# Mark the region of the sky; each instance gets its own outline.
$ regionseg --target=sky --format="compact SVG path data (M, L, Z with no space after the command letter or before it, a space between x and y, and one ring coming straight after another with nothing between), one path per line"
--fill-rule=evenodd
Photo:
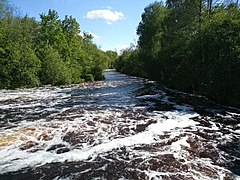
M27 15L30 17L35 17L39 22L39 14L43 13L47 14L49 9L53 9L57 11L61 19L64 19L65 15L71 15L77 20L80 25L81 32L87 32L92 34L94 38L93 41L96 44L104 51L109 50L115 50L119 51L122 49L129 47L130 43L136 43L138 38L136 34L136 30L138 25L141 20L141 16L144 11L144 8L151 3L152 3L156 0L11 0L11 4L12 4L19 9L22 15Z

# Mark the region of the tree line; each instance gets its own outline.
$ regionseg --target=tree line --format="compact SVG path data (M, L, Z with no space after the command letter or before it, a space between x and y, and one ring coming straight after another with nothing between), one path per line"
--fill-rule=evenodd
M115 63L117 70L128 74L146 77L155 80L168 87L187 92L203 95L219 102L240 107L240 11L238 1L191 0L167 0L165 4L161 2L155 2L147 6L142 15L142 19L137 28L137 34L139 37L137 45L131 47L123 51Z
M67 16L62 20L59 18L58 13L54 10L49 10L47 14L41 13L39 23L35 18L27 17L29 16L22 17L16 13L16 9L11 6L7 0L0 0L0 89L9 89L34 87L48 84L57 85L76 83L80 83L86 81L100 80L104 78L103 74L103 70L112 66L113 60L117 58L117 53L113 51L103 52L97 45L92 42L93 37L88 33L82 33L80 36L80 26L76 19L71 16Z

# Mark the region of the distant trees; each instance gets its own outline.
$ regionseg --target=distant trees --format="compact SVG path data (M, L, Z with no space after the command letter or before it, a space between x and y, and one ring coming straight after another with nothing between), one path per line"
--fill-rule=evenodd
M107 65L107 67L113 68L114 67L114 63L118 56L118 53L114 51L109 50L105 52L107 53L106 54L108 58Z
M0 0L0 88L12 88L33 87L48 84L58 85L63 84L78 83L90 80L99 80L103 79L103 70L111 66L114 60L118 56L113 52L104 52L97 47L92 41L92 37L85 33L83 37L80 34L80 27L76 19L71 16L66 16L63 20L59 19L58 13L54 10L49 10L48 14L40 14L41 21L39 23L33 18L26 16L22 18L14 15L14 8L11 7L6 0Z
M227 3L226 1L194 0L167 0L165 5L159 2L153 3L146 7L142 16L142 20L139 24L137 31L139 38L137 47L133 50L128 50L121 55L116 62L116 69L126 73L144 76L156 80L169 87L178 89L183 91L205 95L211 98L231 105L240 106L240 50L239 46L240 42L240 10L238 6L238 1L232 1Z

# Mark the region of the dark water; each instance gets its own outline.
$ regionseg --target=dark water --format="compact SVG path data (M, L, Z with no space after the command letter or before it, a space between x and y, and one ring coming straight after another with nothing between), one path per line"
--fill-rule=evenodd
M49 86L35 89L8 91L4 90L0 91L0 179L52 179L56 180L87 179L152 179L220 179L225 180L240 179L240 110L221 106L209 101L205 98L182 93L163 88L155 83L144 79L131 77L118 73L113 70L108 70L105 74L106 80L104 81L64 87L53 87Z

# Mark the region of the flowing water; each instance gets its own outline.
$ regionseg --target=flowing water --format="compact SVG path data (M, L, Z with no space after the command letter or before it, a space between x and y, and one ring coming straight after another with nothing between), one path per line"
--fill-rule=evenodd
M84 179L110 180L119 179L188 179L221 179L225 180L240 179L240 110L218 105L202 97L187 94L167 89L145 79L132 77L118 73L113 70L107 70L105 73L106 81L92 82L62 87L56 87L48 86L40 88L21 90L0 90L0 179L22 179L48 179L59 180Z

